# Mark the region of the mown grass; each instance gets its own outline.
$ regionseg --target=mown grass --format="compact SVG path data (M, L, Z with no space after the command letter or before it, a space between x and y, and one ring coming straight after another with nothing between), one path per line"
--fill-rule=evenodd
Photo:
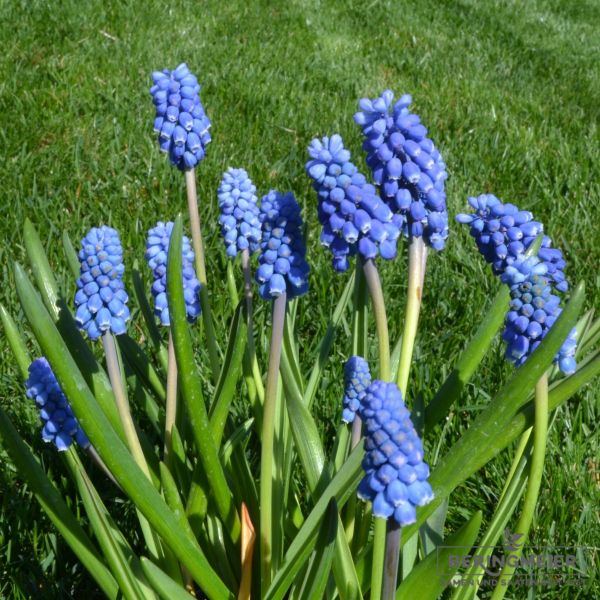
M150 71L187 61L203 83L202 99L213 122L213 142L199 172L199 187L216 317L223 330L228 316L224 278L224 255L216 223L216 187L226 166L245 166L261 193L271 188L293 190L304 207L309 226L308 249L312 268L310 293L299 305L298 336L308 342L303 359L307 362L345 280L331 272L326 252L319 246L314 196L303 170L307 145L314 136L340 132L362 166L359 131L351 120L359 97L376 95L386 88L410 94L449 166L448 205L451 218L464 207L466 196L488 191L533 211L568 257L570 278L587 282L587 305L599 307L600 151L598 129L600 110L600 10L595 2L546 1L342 2L297 1L285 3L117 1L20 2L9 0L0 6L0 100L1 264L3 283L0 300L21 320L12 281L12 261L24 259L22 222L29 215L40 231L67 295L73 290L60 244L63 229L76 241L92 226L107 222L121 231L128 266L142 258L145 230L159 219L170 219L184 207L183 179L158 152L152 133L152 107L148 93ZM600 540L597 425L600 409L598 389L590 387L558 412L551 433L545 478L531 543L594 546ZM486 301L497 285L464 229L454 225L446 251L431 258L412 383L428 401L480 319ZM30 597L42 582L50 597L62 597L91 585L9 466L0 469L2 508L0 515L0 597ZM39 442L35 415L26 400L4 338L0 337L0 399L17 421L21 432L59 473L60 462ZM498 341L450 419L448 443L459 436L473 415L510 374ZM511 460L505 453L452 496L449 522L452 527L477 506L490 516ZM339 411L340 365L349 350L340 341L323 379L315 411L331 432ZM404 260L381 266L393 340L400 333L405 285ZM536 597L573 598L574 590L555 590Z

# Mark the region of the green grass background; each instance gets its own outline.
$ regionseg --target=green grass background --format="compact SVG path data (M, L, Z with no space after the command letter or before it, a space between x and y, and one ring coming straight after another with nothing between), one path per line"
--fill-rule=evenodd
M152 133L153 108L148 93L151 71L186 61L203 84L202 100L213 123L213 141L198 174L212 295L220 332L229 318L224 280L224 253L217 226L216 187L226 166L245 166L262 194L273 188L295 191L309 224L308 252L312 269L310 294L301 301L298 328L306 364L346 278L332 273L326 251L319 246L314 194L304 173L307 145L314 136L341 132L358 165L363 166L359 132L352 119L359 97L377 95L386 88L413 95L415 107L444 155L450 177L447 188L452 230L446 251L430 259L412 386L429 399L482 316L482 308L497 286L465 229L453 224L454 215L466 207L466 196L489 192L532 211L567 256L569 278L586 282L588 307L600 308L600 158L598 126L600 111L600 5L593 1L485 1L327 2L313 1L265 2L64 0L60 2L6 0L0 4L0 236L1 301L21 323L11 272L13 260L25 260L21 225L27 215L36 223L67 295L73 292L60 242L62 230L78 241L91 226L107 223L121 231L127 266L143 255L145 231L159 219L170 219L186 205L182 177L159 152ZM549 454L531 544L599 546L598 426L600 399L596 382L559 410L549 438ZM0 453L0 597L66 597L95 589L32 499L4 455ZM57 473L61 464L40 441L35 413L28 404L4 339L0 337L0 403L9 410L20 430ZM498 341L450 419L444 444L452 442L510 373ZM489 518L508 469L509 455L503 455L452 495L449 527L480 507ZM320 388L316 412L329 433L339 414L340 368L349 348L340 342ZM404 259L381 265L393 340L401 331L406 273ZM535 597L576 598L575 590L554 590ZM578 597L591 598L600 593L598 586Z

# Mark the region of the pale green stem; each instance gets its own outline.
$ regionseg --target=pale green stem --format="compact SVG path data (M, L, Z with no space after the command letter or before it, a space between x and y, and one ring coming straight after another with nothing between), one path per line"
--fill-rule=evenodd
M205 256L200 224L195 175L195 169L185 170L185 179L193 247L195 255L196 273L201 285L200 296L202 315L206 333L208 350L213 382L217 383L220 371L220 365L219 354L208 292L205 262Z
M501 494L497 502L498 506L503 500L511 483L529 441L533 427L531 427L524 431L519 441L519 444L516 450L510 470L505 479L505 483Z
M397 380L397 384L405 400L409 376L421 305L427 254L427 249L421 237L411 239L409 246L408 279L407 301L404 327Z
M382 287L377 269L372 259L368 259L363 264L363 269L371 297L377 332L379 348L379 356L380 378L385 381L389 381L390 377L390 359L389 338L386 313Z
M519 540L519 547L510 553L506 561L500 577L492 595L492 600L501 600L506 592L517 563L522 553L534 515L542 479L546 449L548 426L548 373L541 377L536 386L534 402L535 411L533 431L533 448L529 473L522 511L514 532L523 535Z
M380 517L374 517L373 555L371 583L371 589L370 600L382 600L382 588L385 564L387 527L387 519Z
M148 465L143 452L132 417L119 362L115 340L113 334L107 330L102 336L108 374L128 447L136 463L149 480L152 481ZM150 552L156 558L163 556L159 541L152 530L148 522L138 509L138 517L142 531Z
M257 360L254 340L253 319L253 306L252 277L250 265L250 252L246 249L241 252L241 261L244 278L244 295L246 303L248 336L247 337L247 347L249 360L251 365L257 393L260 403L264 403L265 392L260 371Z
M115 486L122 490L122 489L96 450L93 445L90 444L85 450L92 459L96 464L104 473Z
M234 307L238 306L239 300L237 287L233 270L233 264L231 260L227 260L226 275L230 298Z
M268 589L271 579L272 547L272 513L273 491L273 458L276 403L278 394L279 372L287 299L287 294L284 292L273 301L272 331L263 414L260 484L260 529L261 551L261 583L263 590Z
M393 518L389 518L387 524L387 528L383 585L382 600L394 600L396 592L396 586L398 575L398 569L400 552L401 532L401 527Z
M178 372L172 334L169 329L168 352L167 385L166 396L165 428L164 451L164 461L169 470L171 467L172 435L172 430L176 422L177 410L177 382Z

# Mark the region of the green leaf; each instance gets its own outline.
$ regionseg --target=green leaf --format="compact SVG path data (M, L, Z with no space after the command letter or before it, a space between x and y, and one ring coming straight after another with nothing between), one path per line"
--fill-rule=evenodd
M141 565L145 575L163 600L188 600L192 597L188 591L176 582L148 559L145 557L141 557Z
M3 446L10 456L20 477L24 479L40 504L67 543L84 566L90 573L106 596L111 599L115 599L119 597L118 585L79 523L67 506L58 491L49 479L28 447L15 429L4 410L0 406L0 440Z
M72 446L66 454L66 458L80 494L93 530L102 550L103 555L107 562L126 599L134 600L144 600L145 596L133 571L129 561L137 562L137 558L122 535L115 536L114 531L118 529L108 513L97 492L84 469Z
M322 373L330 353L336 333L343 315L352 296L355 274L352 273L336 306L332 317L329 323L325 334L319 346L319 352L317 360L311 372L307 386L304 395L304 403L310 408L314 399L319 382L321 381Z
M141 347L127 334L117 336L117 340L121 351L129 364L150 390L164 403L166 399L166 391L162 379L156 371L150 360Z
M303 525L286 552L281 568L275 573L272 583L266 593L265 600L283 599L295 577L302 567L312 551L323 519L331 499L335 498L338 508L341 509L348 499L355 491L362 476L361 462L363 454L362 443L350 455L347 460L323 491L312 510L305 520ZM343 533L343 527L338 527L338 536L335 540L339 540L339 533Z
M16 324L10 315L0 303L0 318L8 341L22 376L23 380L27 380L29 376L28 370L31 360L25 343Z
M335 503L335 499L331 498L323 519L322 527L317 538L315 551L310 560L303 584L298 597L309 599L320 599L325 597L325 591L331 571L334 554L338 523L338 511Z
M238 380L241 370L247 339L247 327L244 315L244 303L242 302L236 307L230 329L227 348L216 389L210 413L210 425L216 448L220 447L227 417L228 417L232 400L237 387Z
M169 545L182 563L187 567L209 597L219 600L232 597L230 592L218 577L195 544L178 526L175 518L151 482L138 467L126 446L116 433L87 384L37 293L19 264L15 268L15 278L18 295L34 334L44 354L49 361L63 391L69 400L75 414L90 440L115 478L153 527Z
M526 402L529 395L535 384L550 365L576 321L584 300L584 287L581 283L574 291L571 299L540 345L528 359L524 365L516 370L512 378L496 395L486 409L482 411L464 434L441 460L431 474L430 480L435 496L435 500L418 511L416 523L403 529L403 542L407 541L450 492L484 465L503 449L525 428L526 419L520 419L518 426L511 430L513 419ZM523 429L518 430L522 424Z
M463 351L455 366L435 396L428 405L425 412L425 429L429 430L445 417L453 403L458 400L462 391L480 364L504 320L510 299L509 293L506 286L502 286L492 303L491 307L483 318L474 336Z
M240 534L240 521L220 462L210 426L201 388L201 382L194 359L194 354L183 294L182 263L182 219L180 213L176 220L171 234L168 255L167 278L167 290L172 332L178 368L181 393L186 403L195 441L205 474L213 493L216 506L234 542L238 541Z
M450 557L458 554L467 554L476 540L482 520L482 511L478 511L460 529L446 540L444 544L428 555L414 567L410 574L401 584L396 593L396 600L436 600L440 595L458 568L444 568L444 575L440 574L440 566L448 565Z

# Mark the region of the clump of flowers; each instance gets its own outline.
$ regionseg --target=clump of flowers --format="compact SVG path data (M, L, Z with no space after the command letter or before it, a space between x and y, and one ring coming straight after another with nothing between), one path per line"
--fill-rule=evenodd
M356 414L359 410L367 389L371 382L371 376L367 361L363 358L359 356L351 356L345 364L344 369L345 383L343 403L342 421L349 423L353 422Z
M533 219L533 214L529 211L521 210L514 204L501 202L497 197L491 194L483 194L477 197L468 197L468 203L474 209L474 213L460 214L456 217L458 222L470 225L470 232L475 241L480 252L486 261L491 264L495 274L500 275L531 246L537 237L543 233L543 224ZM538 257L546 264L548 276L557 290L563 292L569 288L564 274L565 262L561 250L552 247L552 239L544 235Z
M156 116L153 129L158 133L158 140L161 150L168 153L171 163L181 170L192 169L204 158L206 145L212 140L209 131L211 124L200 100L199 93L201 88L195 75L192 74L186 64L182 63L173 71L165 70L152 72L153 85L149 90L156 108Z
M445 182L447 175L445 164L440 153L427 135L428 131L418 116L409 110L412 99L410 95L404 95L392 106L394 93L387 89L381 96L373 99L364 98L359 101L360 111L354 115L355 122L361 127L365 139L363 146L367 153L367 164L371 169L374 182L379 188L381 196L393 212L402 216L402 231L406 237L423 237L426 244L437 250L443 249L448 235L448 218L446 206Z
M310 269L305 258L306 250L302 235L303 222L299 205L291 191L285 194L272 190L262 198L260 212L262 239L260 244L259 267L256 274L260 294L263 299L272 299L286 292L289 300L302 295L308 291L308 276Z
M318 197L318 218L323 227L321 235L321 243L331 251L334 271L345 272L349 267L349 257L359 253L365 259L375 258L378 254L388 260L394 258L402 220L398 215L394 215L390 209L379 197L374 186L367 183L366 179L350 160L350 152L344 148L341 136L337 135L312 140L308 150L312 159L306 163L307 174L313 179L313 185Z
M429 466L423 461L424 455L422 443L410 418L410 414L403 401L401 392L395 384L376 380L367 388L359 413L364 422L365 432L365 456L362 463L365 474L358 488L358 494L361 499L373 502L373 516L387 518L392 517L401 527L416 522L416 507L428 504L434 497L429 481Z
M122 279L124 269L122 248L117 231L107 226L97 228L92 228L81 242L81 249L78 254L80 262L80 276L77 280L77 291L75 297L76 312L75 318L81 329L85 330L91 340L97 340L105 331L110 331L116 335L126 333L126 323L131 316L127 306L128 298Z
M506 268L500 279L510 287L511 300L510 309L507 315L503 337L507 344L506 357L518 366L522 365L541 342L561 313L560 298L553 294L547 264L536 256L526 257L522 256ZM573 329L561 348L555 359L563 373L568 375L575 372L576 364L574 356L576 348L576 330Z
M167 282L167 263L170 238L174 223L159 221L156 226L148 231L145 256L152 271L154 279L151 289L155 305L155 313L160 319L161 325L170 326L170 320L166 290ZM182 269L186 314L189 322L194 322L201 313L201 307L199 299L200 285L194 269L194 254L187 236L182 237Z
M219 219L226 248L227 256L234 257L241 251L248 250L250 254L258 249L261 238L261 227L255 187L244 169L229 168L224 174L218 190L218 200L221 213Z
M27 397L35 401L43 424L42 437L45 442L54 444L59 451L65 451L70 447L74 440L84 449L89 446L90 442L73 414L71 407L58 382L46 358L42 357L35 360L29 366L29 376L25 384Z

